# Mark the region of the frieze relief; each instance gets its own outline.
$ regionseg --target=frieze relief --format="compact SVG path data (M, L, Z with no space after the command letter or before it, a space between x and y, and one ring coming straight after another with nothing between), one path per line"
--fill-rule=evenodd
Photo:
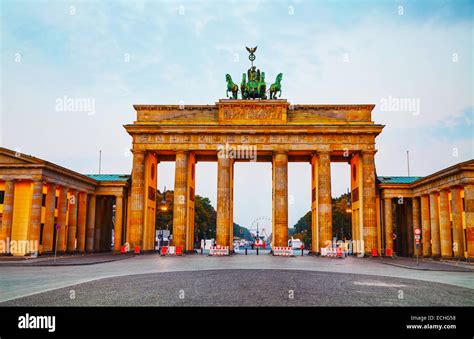
M261 108L241 107L234 108L223 108L223 119L228 120L282 120L282 110L278 107Z
M234 134L230 135L204 134L185 134L172 133L168 134L140 134L136 136L135 143L140 144L151 144L155 143L162 144L192 143L201 144L214 144L231 143L254 144L349 144L372 144L374 141L374 136L370 135L350 135L328 134L322 135L300 134Z

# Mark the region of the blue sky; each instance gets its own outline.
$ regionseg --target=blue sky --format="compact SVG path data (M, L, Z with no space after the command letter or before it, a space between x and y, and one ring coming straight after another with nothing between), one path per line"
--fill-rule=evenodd
M236 82L248 67L247 53L243 46L258 46L256 65L265 71L269 82L280 72L284 72L283 97L294 103L372 103L377 105L373 115L375 121L387 126L378 138L376 162L378 175L406 175L406 149L411 151L411 175L426 175L458 162L473 158L473 1L127 1L1 1L1 118L0 141L2 146L37 156L84 173L97 172L97 155L100 148L103 153L103 172L130 172L131 159L128 150L132 141L121 126L135 120L132 104L210 104L225 96L224 74L230 73ZM269 164L237 164L235 221L248 225L255 217L271 215L271 174ZM289 190L294 202L290 207L290 226L310 207L309 164L291 164ZM58 112L55 108L56 100L65 96L76 98L94 98L95 114L80 112ZM197 193L215 198L215 164L198 164L197 177ZM419 113L381 110L381 101L389 97L413 99L419 101ZM333 169L333 196L345 192L349 183L349 166L334 164ZM173 187L173 164L161 164L159 168L159 186Z

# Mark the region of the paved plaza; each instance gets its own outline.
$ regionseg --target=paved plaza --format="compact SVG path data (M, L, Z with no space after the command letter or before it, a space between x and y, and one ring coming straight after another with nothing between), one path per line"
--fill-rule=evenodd
M129 256L110 262L99 255L97 264L91 264L91 258L83 257L85 265L80 265L81 259L77 257L65 257L58 260L63 266L19 266L18 261L1 261L0 266L0 305L43 306L92 306L97 305L114 306L118 305L213 306L229 305L238 306L313 306L474 306L474 272L469 264L421 262L423 269L414 269L405 262L396 266L378 259L349 257L345 259L336 259L306 256L286 257L275 257L268 255L236 255L228 257L211 257L203 255L190 255L183 257L161 257L156 254ZM437 265L441 265L451 270L440 270ZM69 261L72 265L64 265Z

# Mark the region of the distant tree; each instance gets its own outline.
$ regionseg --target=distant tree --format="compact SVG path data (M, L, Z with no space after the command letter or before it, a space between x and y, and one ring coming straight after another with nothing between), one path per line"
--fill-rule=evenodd
M156 206L157 204L156 213L156 229L160 230L165 229L172 230L173 213L174 191L166 191L166 199L167 200L163 201L163 193L157 190L156 199ZM166 207L166 210L162 210L162 207Z
M196 195L195 198L195 226L194 231L196 236L198 236L198 239L209 238L216 238L216 212L210 202L209 198Z
M210 198L195 195L194 208L195 213L194 220L195 221L194 230L195 237L197 237L199 241L205 237L208 238L216 238L216 218L217 214L209 199ZM174 191L167 191L165 201L163 201L163 194L158 190L157 195L156 222L156 229L168 229L172 231L173 217L173 213ZM253 240L250 230L235 223L234 222L233 231L234 236L242 237L247 240ZM166 208L162 210L162 206L166 206ZM243 233L239 232L243 229Z
M332 221L333 237L336 237L341 240L343 236L348 239L352 239L352 230L351 213L347 213L348 203L348 194L346 193L335 199L333 199L332 208Z
M348 205L348 195L347 193L332 199L332 236L341 239L343 235L347 239L352 239L352 234L351 213L346 212ZM303 217L302 216L289 232L294 238L298 238L304 242L306 248L312 243L312 212L308 211Z
M244 238L245 240L252 241L253 239L251 232L245 227L243 227L235 223L234 224L233 235L236 237Z

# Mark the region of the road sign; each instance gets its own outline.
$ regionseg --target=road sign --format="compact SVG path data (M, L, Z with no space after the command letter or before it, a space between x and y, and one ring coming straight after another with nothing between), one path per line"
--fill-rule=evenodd
M414 231L415 235L421 235L421 229L420 228L416 228Z
M420 239L418 237L416 240L415 238L416 244L418 244L420 243Z
M59 231L61 227L60 224L56 224L55 227L57 231Z
M415 240L420 240L421 236L419 235L415 235Z

